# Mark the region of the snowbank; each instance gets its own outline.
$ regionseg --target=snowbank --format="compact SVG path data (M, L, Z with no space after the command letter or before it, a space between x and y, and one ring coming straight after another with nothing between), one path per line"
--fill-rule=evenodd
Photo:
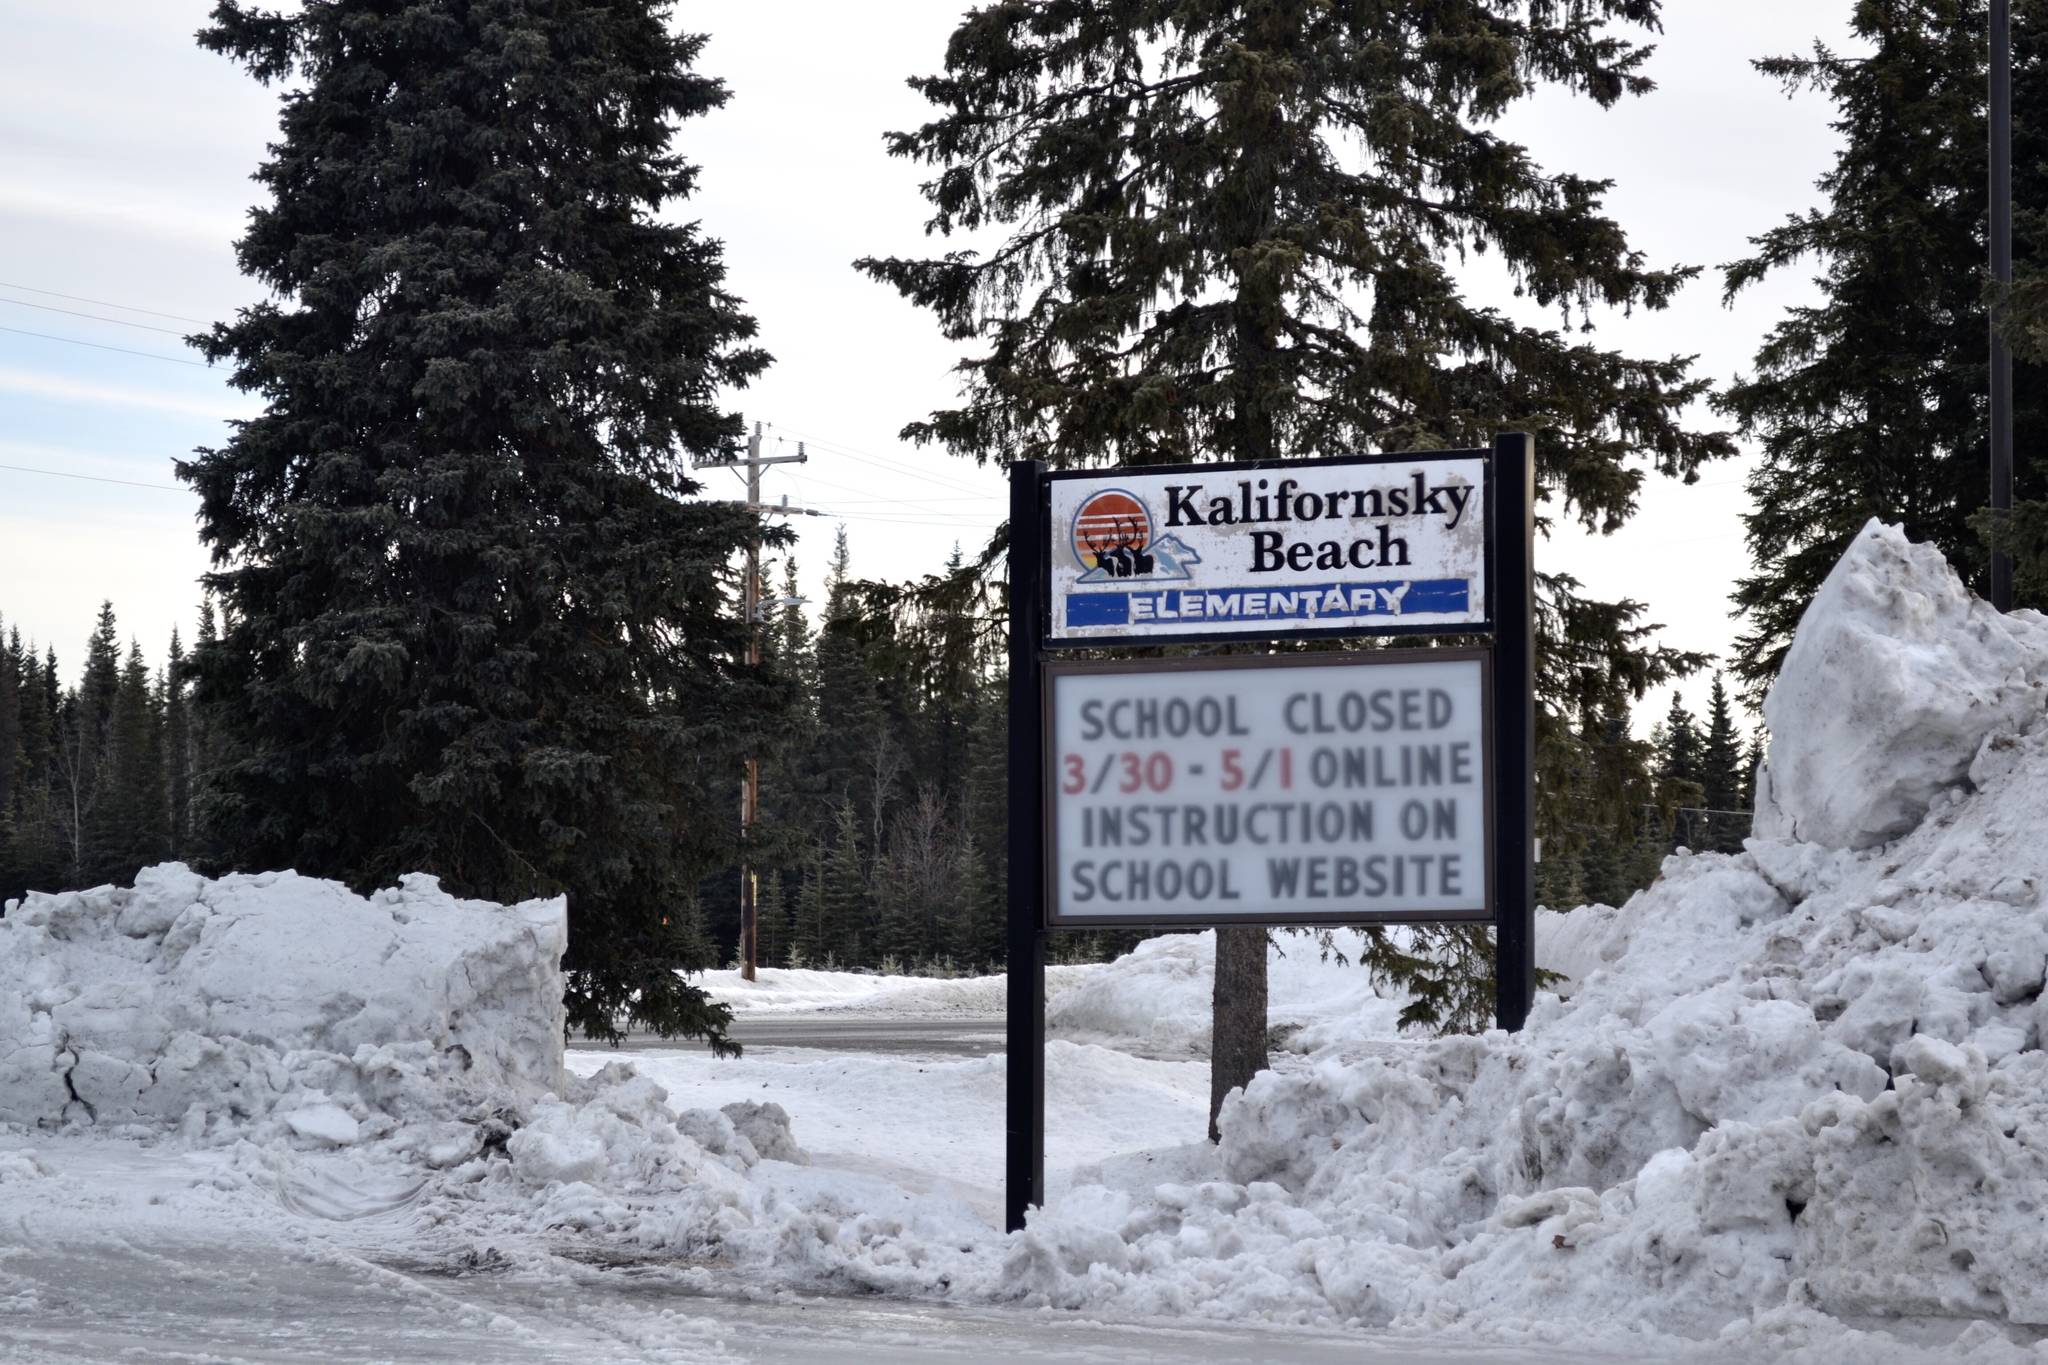
M336 1225L409 1207L429 1240L466 1244L481 1232L667 1242L713 1238L749 1200L747 1172L765 1160L803 1163L783 1108L747 1099L713 1110L671 1106L662 1087L617 1063L581 1079L563 1068L565 907L561 898L509 906L455 899L420 874L365 899L336 884L285 872L207 880L176 864L144 870L133 887L28 897L0 917L0 1124L91 1131L227 1153L243 1181L299 1218ZM0 1167L0 1181L35 1174L18 1156Z
M559 1087L563 1013L560 959L567 942L562 900L503 907L451 898L425 875L363 899L339 884L279 873L208 880L175 863L144 870L132 887L26 897L0 919L0 1039L0 1121L43 1126L76 1119L103 1124L236 1122L278 1114L296 1134L340 1145L355 1141L360 1121L441 1088L477 1095Z
M1802 627L1772 721L1789 829L1862 844L1920 804L1918 827L1882 851L1755 838L1744 854L1673 857L1655 886L1569 938L1580 977L1570 1000L1544 996L1524 1033L1385 1045L1361 1061L1327 1050L1308 1071L1267 1073L1225 1105L1220 1181L1148 1191L1079 1192L1047 1210L1009 1259L1012 1290L1066 1305L1114 1303L1156 1312L1342 1319L1423 1328L1463 1322L1566 1339L1582 1326L1794 1345L1846 1332L1841 1321L1909 1317L2048 1326L2048 1064L2043 966L2048 964L2048 735L2035 682L2048 668L2048 639L2031 620L1989 623L1942 564L1881 527L1865 534ZM1982 687L1957 671L1996 666L2002 685ZM1926 733L1902 731L1877 703L1882 696ZM1905 643L1876 638L1896 618ZM1960 769L1943 755L1968 742Z
M846 1286L1007 1299L1077 1309L1438 1329L1455 1326L1571 1344L1613 1334L1717 1340L1731 1359L1792 1352L1823 1360L1928 1358L1889 1336L1849 1327L1908 1317L1941 1359L2039 1359L2005 1341L2048 1325L2048 1083L2048 905L2048 734L2038 709L1977 696L1989 719L1964 767L1922 798L1938 746L1867 716L1866 727L1903 750L1891 803L1927 802L1919 824L1883 850L1755 838L1743 854L1669 858L1658 883L1620 909L1551 922L1552 960L1577 969L1572 997L1543 996L1524 1033L1426 1041L1355 1029L1228 1100L1220 1151L1175 1156L1164 1182L1130 1162L1061 1194L991 1256L938 1216L799 1223L735 1233L734 1245L815 1280ZM2040 677L2048 662L2030 621L1993 632L1939 563L1877 531L1855 550L1857 591L1832 591L1807 617L1802 636L1845 641L1877 631L1868 603L1924 604L1914 648L1891 656L1893 695L1931 717L1925 692L1968 687L1950 672L1996 641L2013 679ZM1192 1015L1202 990L1199 946L1165 940L1067 995L1068 1018L1110 1008L1111 980L1146 981L1156 1018ZM1781 731L1788 792L1820 794L1828 761L1842 762L1844 784L1883 785L1884 753L1854 744L1823 707L1784 703L1777 725L1807 717L1835 737L1812 743ZM1880 674L1869 637L1830 666ZM1831 835L1880 827L1837 803ZM1793 794L1790 827L1812 834L1814 806ZM1879 677L1837 680L1865 708ZM1915 682L1914 660L1925 660L1937 687Z
M1062 1037L1108 1044L1129 1051L1164 1057L1208 1054L1212 1027L1215 935L1214 931L1153 937L1110 963L1089 970L1048 1001L1048 1031ZM1334 935L1337 956L1325 958L1313 937L1277 935L1268 953L1268 1014L1270 1025L1291 1032L1308 1025L1334 1021L1378 1035L1391 1034L1403 1000L1380 997L1367 972L1357 965L1361 944L1350 930Z
M2004 615L1969 594L1934 547L1909 543L1901 531L1873 520L1856 536L1809 606L1763 708L1772 739L1765 776L1759 783L1757 835L1844 848L1867 848L1905 833L1917 825L1937 796L1961 781L1986 735L2018 729L2048 703L2048 621L2030 610Z

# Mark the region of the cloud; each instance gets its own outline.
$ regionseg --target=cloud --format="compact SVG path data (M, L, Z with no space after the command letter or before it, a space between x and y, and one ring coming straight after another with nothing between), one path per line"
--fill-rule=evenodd
M53 401L86 404L107 404L223 420L252 417L259 408L253 400L238 401L229 391L214 397L200 397L110 384L81 381L57 375L0 367L0 390Z

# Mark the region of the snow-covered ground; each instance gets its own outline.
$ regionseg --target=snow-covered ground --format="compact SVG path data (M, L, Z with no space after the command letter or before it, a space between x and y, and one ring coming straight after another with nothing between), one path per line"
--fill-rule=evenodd
M867 1017L936 1018L959 1016L990 1017L1004 1013L1007 983L1005 976L935 977L810 969L763 968L754 983L743 980L735 968L702 973L692 980L733 1008L735 1014L848 1013ZM1053 967L1048 970L1047 997L1054 997L1087 967Z
M287 874L210 881L156 869L133 888L33 899L0 919L0 1344L24 1359L1110 1359L1592 1359L2018 1363L2048 1361L2048 905L2048 621L1973 603L1938 558L1875 525L1860 536L1808 615L1767 711L1774 733L1756 837L1742 855L1679 856L1630 904L1543 917L1539 953L1574 979L1514 1036L1403 1038L1365 976L1289 939L1274 966L1274 1020L1302 1025L1272 1070L1225 1104L1221 1146L1203 1144L1208 939L1157 939L1115 964L1062 971L1050 1007L1049 1204L1017 1235L997 1231L1002 1059L765 1048L725 1063L693 1051L561 1055L544 1036L558 1025L562 907L458 903L422 878L368 900ZM713 984L757 1014L804 1007L846 1017L986 1017L1001 1003L997 984L806 974Z

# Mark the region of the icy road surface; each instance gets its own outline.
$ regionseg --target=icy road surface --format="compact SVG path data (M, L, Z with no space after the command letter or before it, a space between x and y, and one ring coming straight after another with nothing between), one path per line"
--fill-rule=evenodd
M365 1260L274 1248L111 1243L34 1253L11 1261L10 1275L34 1284L44 1305L24 1315L0 1315L0 1359L31 1365L129 1360L230 1365L319 1362L573 1362L578 1365L756 1362L803 1365L859 1361L975 1365L1004 1361L1114 1362L1118 1365L1163 1365L1185 1361L1356 1362L1362 1365L1417 1365L1451 1361L1490 1365L1552 1365L1617 1357L1249 1329L1216 1329L1107 1323L1054 1314L786 1296L752 1302L695 1295L664 1270L584 1270L569 1278L474 1275L459 1277L396 1270Z
M517 1265L468 1267L432 1261L408 1249L407 1192L313 1182L264 1195L230 1179L222 1152L178 1153L117 1139L78 1138L35 1145L49 1177L8 1185L0 1202L0 1360L13 1365L96 1365L117 1361L227 1365L398 1362L570 1362L574 1365L883 1362L941 1362L1062 1361L1157 1365L1180 1361L1353 1362L1375 1365L1474 1362L1480 1365L1552 1365L1607 1358L1574 1351L1424 1342L1359 1334L1106 1322L1072 1314L793 1295L732 1282L732 1297L704 1291L725 1286L723 1268L643 1260L594 1265L558 1256ZM23 1145L0 1140L0 1154Z
M740 1014L729 1032L746 1050L793 1047L869 1053L905 1053L982 1057L1003 1051L1006 1022L1001 1016L874 1018L852 1013ZM629 1035L618 1050L635 1058L644 1053L707 1053L708 1044L684 1043L654 1035Z

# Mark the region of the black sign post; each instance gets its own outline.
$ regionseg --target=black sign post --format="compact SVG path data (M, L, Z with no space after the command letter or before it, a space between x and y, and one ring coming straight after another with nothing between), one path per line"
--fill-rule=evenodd
M1499 1027L1513 1031L1522 1028L1534 998L1534 703L1534 441L1526 433L1496 436L1488 466L1488 503L1491 539L1489 599L1493 614L1493 667L1498 689L1493 710L1495 779L1496 1019Z
M1332 627L1314 619L1207 631L1208 638L1374 636L1423 633L1488 635L1490 806L1492 922L1496 931L1496 1017L1500 1028L1522 1028L1534 996L1534 442L1529 435L1497 436L1489 451L1438 452L1320 463L1350 466L1459 460L1467 470L1484 454L1484 613L1434 627L1396 616ZM1044 1192L1045 968L1049 913L1047 878L1052 771L1046 750L1048 690L1044 659L1048 649L1170 642L1159 634L1081 638L1054 638L1052 574L1052 503L1045 465L1028 461L1012 465L1009 533L1010 613L1007 1086L1005 1225L1018 1230ZM1119 487L1098 495L1113 502L1113 513L1079 513L1075 535L1104 524L1093 544L1105 556L1132 552L1117 570L1129 577L1133 557L1179 556L1181 563L1152 567L1192 582L1187 566L1205 562L1187 544L1160 539L1156 556L1138 524L1143 498ZM1278 498L1289 461L1252 466L1200 466L1205 476L1271 475ZM1271 520L1312 516L1315 507L1333 521L1342 509L1329 494L1311 494ZM1232 915L1233 922L1281 924L1301 918L1269 909ZM1255 478L1243 485L1240 506L1250 510L1269 482ZM1428 486L1417 476L1413 499L1386 506L1434 506ZM1338 604L1355 610L1376 600L1360 586ZM1364 491L1344 495L1355 516L1378 496ZM1357 915L1354 921L1414 922L1419 914ZM1319 602L1333 587L1266 594L1295 602L1311 591ZM1192 913L1185 920L1161 917L1161 927L1222 922ZM1276 667L1309 662L1296 656L1271 660ZM1436 918L1472 918L1435 909L1425 913ZM1453 658L1450 652L1418 651L1417 657ZM1401 597L1398 583L1385 596Z
M1007 898L1006 1133L1005 1220L1009 1231L1023 1228L1027 1208L1043 1203L1044 1177L1045 928L1043 924L1044 793L1043 789L1041 665L1046 616L1045 465L1036 461L1012 464L1008 562L1010 627Z

